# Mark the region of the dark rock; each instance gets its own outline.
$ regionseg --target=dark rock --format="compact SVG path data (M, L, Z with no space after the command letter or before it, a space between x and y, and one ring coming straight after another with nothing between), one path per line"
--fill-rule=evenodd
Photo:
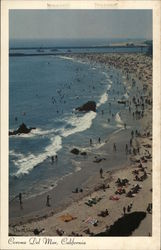
M102 161L102 160L106 160L106 158L97 158L92 162L97 163L98 163Z
M80 154L84 156L88 155L87 154L86 152L81 152Z
M22 123L17 130L13 131L9 131L9 136L12 135L22 134L26 134L31 133L29 132L33 129L37 129L34 127L27 128L27 126L23 123Z
M115 221L113 225L109 226L111 227L106 230L106 231L99 233L93 236L119 236L117 237L124 236L130 236L134 230L138 228L141 222L146 216L146 212L142 211L136 211L134 212L129 214L125 214L124 216L120 218L116 221Z
M75 148L71 150L71 153L78 155L80 151L76 148Z
M98 163L102 161L102 160L103 159L99 158L93 161L94 163Z
M96 103L93 101L88 101L88 102L81 106L77 108L76 109L76 110L81 111L86 111L84 112L92 111L96 112Z
M126 104L126 101L120 100L119 99L118 104Z

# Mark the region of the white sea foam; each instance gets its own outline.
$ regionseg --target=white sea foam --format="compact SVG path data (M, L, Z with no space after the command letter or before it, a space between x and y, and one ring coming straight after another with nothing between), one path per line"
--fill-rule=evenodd
M122 126L121 128L113 132L112 134L116 134L123 130L124 128Z
M107 72L102 72L102 74L106 76L108 79L109 77L109 76Z
M107 88L108 91L111 87L111 84L109 84ZM111 81L111 83L112 83L112 82Z
M105 145L105 142L100 142L102 143L95 143L94 145L94 149L98 149Z
M66 56L57 56L62 59L74 61L76 59L71 57Z
M35 128L37 129L33 129L29 132L31 133L26 134L22 134L12 135L9 137L14 138L31 138L37 136L49 135L50 134L56 132L56 130L54 129L44 130L40 128Z
M103 104L107 102L108 98L108 94L106 93L104 93L101 97L98 103L97 102L97 107L99 107Z
M81 169L82 168L78 166L75 168L75 172L79 172Z
M91 127L92 123L92 120L96 117L96 113L92 111L87 113L84 116L80 117L73 117L75 116L70 117L66 117L66 119L62 119L68 124L72 127L68 129L63 128L46 130L38 129L33 130L33 132L28 134L30 137L37 136L45 136L52 135L53 137L53 133L58 132L60 134L55 136L50 139L50 143L42 152L37 155L32 154L26 155L20 153L16 153L16 152L12 150L10 151L10 155L14 156L18 159L13 160L13 163L18 167L18 171L13 175L19 176L23 174L28 174L34 167L35 166L43 162L46 158L51 156L57 153L62 147L62 137L66 137L75 133L81 132Z
M108 79L108 81L111 85L113 83L112 80Z
M10 138L31 138L36 136L30 132L31 133L26 134L22 134L10 135Z
M113 126L107 123L102 123L102 125L101 123L102 127L107 128L113 128Z
M15 160L14 163L19 169L15 175L18 176L22 175L23 174L28 174L34 167L35 166L41 163L49 156L51 156L57 153L62 147L62 138L58 135L53 138L51 138L51 143L45 149L45 150L38 155L31 154L26 156L22 154L18 156L18 160Z
M124 122L122 121L120 116L119 113L120 112L116 113L115 120L117 123L117 127L123 128L122 127L124 126Z
M69 118L68 123L69 124L73 126L73 128L64 130L63 132L62 130L62 136L65 137L66 137L72 134L84 131L89 128L90 128L92 124L92 120L95 119L96 115L96 113L92 111L89 112L85 114L85 115L81 117L77 117L73 116L74 117Z
M31 131L31 134L35 135L39 135L37 136L42 135L47 135L55 132L55 129L43 130L39 128L36 129Z
M128 93L126 92L124 95L124 96L127 100L129 97Z
M18 153L13 150L10 150L9 153L10 156L14 156L18 158L23 158L24 156L22 153L18 152Z
M69 60L83 64L89 64L89 62L88 61L84 61L80 59L66 56L57 56L62 59Z
M73 160L70 161L72 161L72 165L75 166L75 172L77 172L81 170L81 166L80 168L81 162Z
M106 93L104 93L101 97L98 103L97 102L97 107L101 107L100 106L108 101L108 94ZM107 88L107 92L111 87L110 83Z

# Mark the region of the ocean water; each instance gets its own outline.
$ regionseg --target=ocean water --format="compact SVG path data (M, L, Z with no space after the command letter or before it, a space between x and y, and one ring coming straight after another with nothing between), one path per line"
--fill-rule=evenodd
M70 151L75 147L87 152L93 152L100 147L98 140L99 136L102 143L112 133L124 126L118 112L124 107L117 103L117 99L124 97L128 98L128 93L123 82L125 79L119 71L94 63L89 63L75 59L71 59L62 55L48 56L9 57L9 129L12 131L18 128L23 121L29 127L36 127L28 134L23 134L9 137L9 176L10 200L22 191L24 197L29 197L53 188L61 178L79 170L76 161L83 160L84 156L79 156L75 157ZM96 101L97 107L97 112L91 112L86 113L80 112L76 112L74 109L90 100ZM58 161L52 164L50 159L54 155L58 155ZM93 146L91 147L89 142L91 137L93 141ZM112 102L112 111L109 103ZM110 117L110 122L107 121Z

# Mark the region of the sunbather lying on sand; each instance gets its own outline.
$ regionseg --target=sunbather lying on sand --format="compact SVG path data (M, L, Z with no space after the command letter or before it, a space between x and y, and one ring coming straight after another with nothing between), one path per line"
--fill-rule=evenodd
M116 190L115 194L121 194L119 195L126 193L126 190L124 188L120 187Z
M108 199L112 200L116 200L116 201L120 199L118 196L110 196L110 198Z
M131 188L131 189L127 194L126 196L129 197L134 197L136 193L140 192L139 191L142 187L138 184L135 185L135 186Z
M146 172L145 171L144 169L144 174L140 177L138 177L138 175L135 176L134 181L143 181L148 177Z
M121 180L119 177L116 182L118 186L127 186L125 185L129 183L129 180L126 178Z
M105 217L109 215L109 213L107 209L104 211L100 211L102 212L98 213L98 216Z
M64 233L65 232L61 229L56 229L57 234L60 236L62 236Z
M72 230L71 236L82 236L82 235L77 233L73 231Z
M91 207L92 206L95 204L96 204L103 198L100 197L98 198L94 198L90 199L86 202L84 203L87 205Z

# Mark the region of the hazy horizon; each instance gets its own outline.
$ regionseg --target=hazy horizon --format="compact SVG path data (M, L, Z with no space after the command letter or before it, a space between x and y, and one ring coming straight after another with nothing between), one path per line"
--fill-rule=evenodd
M152 10L144 10L138 9L140 10L9 10L9 34L10 40L17 39L23 39L27 40L32 39L36 40L39 39L53 39L57 40L70 39L72 40L77 39L103 39L101 40L110 39L143 39L147 40L152 39Z
M152 40L152 38L149 38L149 39L141 37L133 38L128 37L124 38L100 38L94 37L92 38L9 38L9 40L24 40L24 41L28 40L32 41L31 40L35 41L33 40L40 40L38 41L43 40L50 40L54 41L63 40L61 41L65 40L68 41L72 40L70 41L76 40L74 41L87 40L99 40L97 41L101 40L99 41L103 40L101 41L105 40L103 41L107 40L108 41L113 40L117 40L115 41L120 40Z

